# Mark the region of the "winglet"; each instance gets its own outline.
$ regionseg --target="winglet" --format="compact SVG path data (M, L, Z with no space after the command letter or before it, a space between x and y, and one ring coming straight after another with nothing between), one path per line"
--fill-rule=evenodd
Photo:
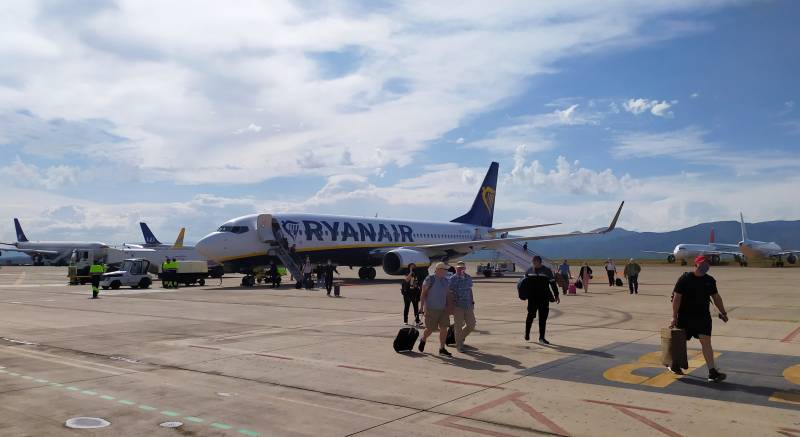
M185 231L185 228L181 228L177 238L173 246L174 249L178 249L183 248Z
M742 241L746 241L748 239L746 227L745 222L743 216L743 215L740 211L740 223L741 227Z
M615 229L618 220L624 205L624 201L622 201L611 223L607 229L598 232L602 234L607 233Z
M27 242L29 241L25 235L20 224L19 220L16 218L14 218L14 223L18 242Z

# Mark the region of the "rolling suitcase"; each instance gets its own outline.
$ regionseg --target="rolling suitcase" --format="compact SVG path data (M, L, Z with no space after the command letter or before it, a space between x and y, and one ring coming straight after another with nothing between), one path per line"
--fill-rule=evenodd
M454 329L454 325L451 324L448 328L446 339L446 345L455 345L456 342Z
M419 335L419 331L413 327L407 327L399 330L393 344L394 350L399 353L401 352L414 350L413 348Z
M622 287L624 285L623 282L621 278L616 278L615 281L615 285L618 287Z
M334 283L333 288L335 298L340 296L340 291L341 285L338 283Z
M684 329L672 328L662 328L661 333L662 361L663 365L672 367L674 369L688 369L687 345L686 335Z
M570 283L568 287L568 294L576 294L576 286L574 283Z

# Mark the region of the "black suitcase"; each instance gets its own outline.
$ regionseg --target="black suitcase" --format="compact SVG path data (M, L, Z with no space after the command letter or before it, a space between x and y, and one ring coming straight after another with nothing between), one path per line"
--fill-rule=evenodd
M621 278L616 278L615 283L616 286L621 287L623 286L623 282Z
M399 330L393 344L394 350L399 353L400 352L409 351L413 350L413 348L419 336L419 332L416 328L412 327L407 327Z
M333 286L334 296L339 297L340 295L340 284L336 283Z
M454 329L454 325L451 324L448 328L446 339L446 345L455 345L456 342Z

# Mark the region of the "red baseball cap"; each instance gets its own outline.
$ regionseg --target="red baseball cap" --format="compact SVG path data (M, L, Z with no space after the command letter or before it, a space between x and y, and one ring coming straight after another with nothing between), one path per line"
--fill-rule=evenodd
M707 262L708 260L705 256L701 255L702 256L697 256L694 261L696 265L698 265Z

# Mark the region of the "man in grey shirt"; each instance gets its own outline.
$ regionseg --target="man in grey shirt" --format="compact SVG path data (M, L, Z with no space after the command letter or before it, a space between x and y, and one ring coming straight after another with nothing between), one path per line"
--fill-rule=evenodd
M447 304L447 296L449 292L449 280L447 277L448 266L442 262L438 262L435 267L435 274L426 278L423 283L421 296L420 311L425 313L425 329L419 344L419 351L423 353L425 346L426 340L437 326L439 330L440 347L439 354L446 356L453 356L446 348L446 338L450 322L450 318L446 308Z
M450 277L450 289L455 293L454 324L454 333L458 352L463 352L465 338L470 334L475 327L476 321L474 314L474 299L472 290L473 284L471 276L466 273L466 266L463 261L459 261L456 265L456 274Z

